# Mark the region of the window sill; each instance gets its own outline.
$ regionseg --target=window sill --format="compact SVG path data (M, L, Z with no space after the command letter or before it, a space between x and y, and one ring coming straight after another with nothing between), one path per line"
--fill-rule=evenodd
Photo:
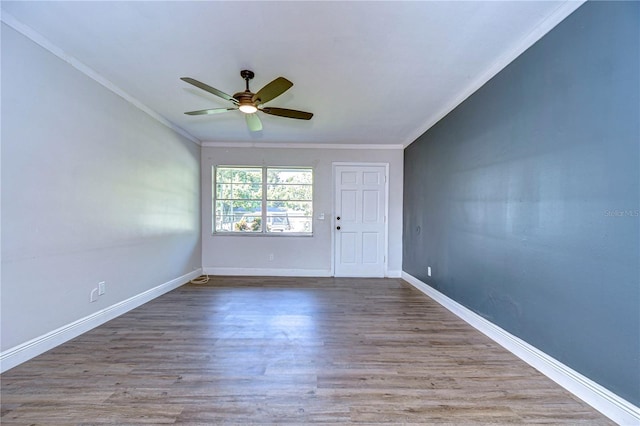
M275 232L268 233L256 232L214 232L211 234L213 237L220 236L230 236L237 237L235 236L244 237L273 237L277 238L292 237L313 237L313 233Z

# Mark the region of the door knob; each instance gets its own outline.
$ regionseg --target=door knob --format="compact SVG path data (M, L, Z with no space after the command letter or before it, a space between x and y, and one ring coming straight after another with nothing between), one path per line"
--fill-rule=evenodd
M339 230L342 228L339 226L337 226L336 229Z

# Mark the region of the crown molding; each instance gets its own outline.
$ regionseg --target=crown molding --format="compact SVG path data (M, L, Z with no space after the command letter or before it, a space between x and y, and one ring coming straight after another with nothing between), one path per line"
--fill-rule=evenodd
M428 117L424 124L411 134L403 143L403 147L407 147L438 122L457 107L529 48L583 4L587 1L585 0L567 0L559 6L536 27L523 38L513 45L512 49L506 52L484 73L474 80L454 97L452 101L444 105L440 110Z
M293 148L300 149L339 149L362 150L403 150L404 146L401 144L336 144L308 143L295 143L249 142L220 142L204 141L200 143L202 147L229 148L285 148L289 149Z
M177 126L107 79L94 70L83 63L57 46L41 34L18 20L10 14L2 11L0 15L0 21L4 23L13 29L48 51L98 83L107 89L119 96L157 121L196 144L201 146L201 141L183 129Z

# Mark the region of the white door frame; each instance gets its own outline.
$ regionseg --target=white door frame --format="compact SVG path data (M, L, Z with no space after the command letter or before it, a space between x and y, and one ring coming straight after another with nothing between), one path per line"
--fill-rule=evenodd
M381 166L385 167L385 196L384 213L385 217L384 230L384 250L383 254L384 258L383 267L384 273L384 277L388 277L388 238L389 216L389 163L371 162L332 162L332 198L331 221L331 276L335 277L335 229L337 225L336 220L336 166Z

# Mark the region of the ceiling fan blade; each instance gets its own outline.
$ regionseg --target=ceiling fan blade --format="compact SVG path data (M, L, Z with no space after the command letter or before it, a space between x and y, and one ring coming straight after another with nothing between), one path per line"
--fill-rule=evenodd
M251 114L245 114L245 117L247 125L250 130L250 131L254 132L262 130L262 125L261 121L258 116L254 113L249 113Z
M279 96L291 87L293 86L293 83L283 77L279 77L269 83L261 89L252 97L252 101L256 103L261 104L265 103Z
M201 110L195 111L185 112L185 114L190 115L208 115L212 114L223 113L229 111L235 110L239 109L235 107L231 107L229 108L221 108L211 109Z
M270 107L266 107L261 109L261 111L268 114L280 116L290 118L306 120L310 120L313 116L313 113L295 110L280 108Z
M183 77L180 79L199 88L217 96L229 101L233 102L234 104L238 104L238 101L229 95L225 93L206 84L189 77Z

